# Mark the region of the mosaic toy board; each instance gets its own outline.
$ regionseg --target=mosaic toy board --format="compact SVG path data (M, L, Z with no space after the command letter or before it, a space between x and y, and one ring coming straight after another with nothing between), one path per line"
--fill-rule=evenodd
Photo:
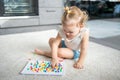
M51 66L51 62L50 61L46 61L34 60L30 60L22 71L21 74L38 74L51 75L63 75L63 71L64 71L63 67L63 63L59 63L58 66L57 66L53 69Z

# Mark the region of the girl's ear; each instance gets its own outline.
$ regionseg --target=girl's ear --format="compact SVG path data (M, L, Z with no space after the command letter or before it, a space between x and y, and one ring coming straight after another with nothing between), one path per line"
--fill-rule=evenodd
M79 23L81 24L79 24L80 28L83 28L83 24Z

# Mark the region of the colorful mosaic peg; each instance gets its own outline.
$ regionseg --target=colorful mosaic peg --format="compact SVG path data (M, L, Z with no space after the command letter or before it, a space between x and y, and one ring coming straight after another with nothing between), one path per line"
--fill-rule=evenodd
M27 70L30 70L34 72L62 72L63 68L61 64L59 62L58 66L54 66L56 67L54 68L51 67L51 62L49 61L45 61L39 62L38 59L35 63L31 62L29 68L28 66Z
M50 75L48 74L55 75L62 75L64 70L63 66L63 62L58 64L58 66L55 66L53 69L51 66L51 62L49 61L44 61L34 60L30 60L21 73L24 74L45 74Z

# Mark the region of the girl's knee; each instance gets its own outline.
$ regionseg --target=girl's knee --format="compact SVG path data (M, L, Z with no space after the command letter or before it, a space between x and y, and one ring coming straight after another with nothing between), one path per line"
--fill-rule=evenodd
M54 43L52 42L56 39L54 38L50 38L49 40L49 44Z
M58 48L58 57L63 57L64 54L64 50L62 48Z

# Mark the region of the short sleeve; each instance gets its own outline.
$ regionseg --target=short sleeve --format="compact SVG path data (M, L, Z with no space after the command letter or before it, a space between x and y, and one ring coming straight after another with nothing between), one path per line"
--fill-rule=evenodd
M59 35L63 38L65 38L65 35L61 26L58 31Z
M85 33L89 33L89 28L84 28L81 33L81 37L82 39Z

